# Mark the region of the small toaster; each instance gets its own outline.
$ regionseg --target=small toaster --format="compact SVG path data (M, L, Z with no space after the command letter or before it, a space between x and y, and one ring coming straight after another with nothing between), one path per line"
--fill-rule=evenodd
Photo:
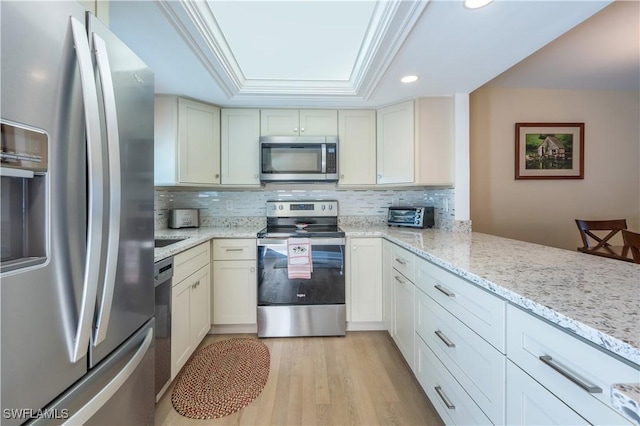
M180 228L195 228L199 227L199 209L174 209L169 211L168 224L169 228L175 229Z

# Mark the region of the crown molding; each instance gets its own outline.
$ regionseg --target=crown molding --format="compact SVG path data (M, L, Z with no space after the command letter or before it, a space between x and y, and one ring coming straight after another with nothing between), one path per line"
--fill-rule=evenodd
M233 53L233 49L228 43L208 2L199 0L181 0L177 2L169 2L154 0L189 47L220 86L230 100L295 99L299 97L327 100L368 100L388 68L429 1L410 2L401 0L377 1L360 48L354 60L354 65L349 80L302 80L280 79L250 79L246 78Z

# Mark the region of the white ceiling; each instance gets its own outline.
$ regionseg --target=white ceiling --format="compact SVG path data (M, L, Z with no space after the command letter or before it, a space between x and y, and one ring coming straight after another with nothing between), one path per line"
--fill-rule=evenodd
M612 82L609 73L617 72L616 84L632 85L623 90L640 90L638 34L639 17L638 2L618 1L600 12L610 1L496 1L481 10L464 9L461 0L401 1L392 0L324 1L319 0L277 1L147 1L114 1L110 3L110 26L156 73L156 93L171 93L196 98L223 106L354 107L373 108L420 96L432 96L471 92L489 81L494 85L522 85L522 79L535 82L523 85L575 83L582 77ZM419 81L408 86L399 82L400 77L410 73L420 75ZM538 50L585 20L584 24L549 45L550 55Z

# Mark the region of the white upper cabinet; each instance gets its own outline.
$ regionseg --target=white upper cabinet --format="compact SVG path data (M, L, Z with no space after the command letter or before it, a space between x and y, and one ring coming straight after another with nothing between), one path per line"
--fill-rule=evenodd
M339 160L339 185L376 185L376 110L339 110L338 116Z
M221 181L222 185L259 185L259 147L260 125L260 109L221 109L221 166L222 172Z
M403 184L448 186L453 185L454 155L454 111L453 98L449 96L421 98L377 110L377 184Z
M155 185L170 185L203 186L220 184L220 108L211 105L173 96L156 96L154 125L155 131L155 152L154 156L155 174Z
M453 97L449 96L438 97L419 98L415 102L415 114L416 124L415 128L416 146L415 180L417 184L434 185L454 185L454 112Z
M395 105L377 110L377 184L409 184L414 183L414 101L410 101Z
M309 109L261 109L261 117L260 136L335 136L338 134L337 129L337 110Z

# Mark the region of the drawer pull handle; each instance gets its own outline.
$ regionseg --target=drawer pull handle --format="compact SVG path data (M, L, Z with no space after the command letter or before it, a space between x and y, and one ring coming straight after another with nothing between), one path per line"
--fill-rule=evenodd
M404 266L408 265L406 264L408 263L404 261L399 258L395 258L395 261L400 264Z
M435 333L442 341L447 347L452 348L456 346L453 342L444 335L440 330L436 330Z
M402 284L403 284L407 283L398 276L394 276L395 280Z
M435 288L444 294L449 297L455 297L455 293L452 292L443 287L439 284L438 284L434 286Z
M444 403L448 409L452 410L455 409L455 405L449 400L440 386L437 386L434 388L438 395Z
M603 392L602 388L592 384L579 377L574 373L567 368L558 363L552 357L548 355L544 355L539 357L540 360L585 390L590 393L601 393Z
M239 252L245 250L242 248L226 248L225 250L228 252Z
M194 289L198 287L200 285L200 281L198 281L192 285L192 289L193 287Z

